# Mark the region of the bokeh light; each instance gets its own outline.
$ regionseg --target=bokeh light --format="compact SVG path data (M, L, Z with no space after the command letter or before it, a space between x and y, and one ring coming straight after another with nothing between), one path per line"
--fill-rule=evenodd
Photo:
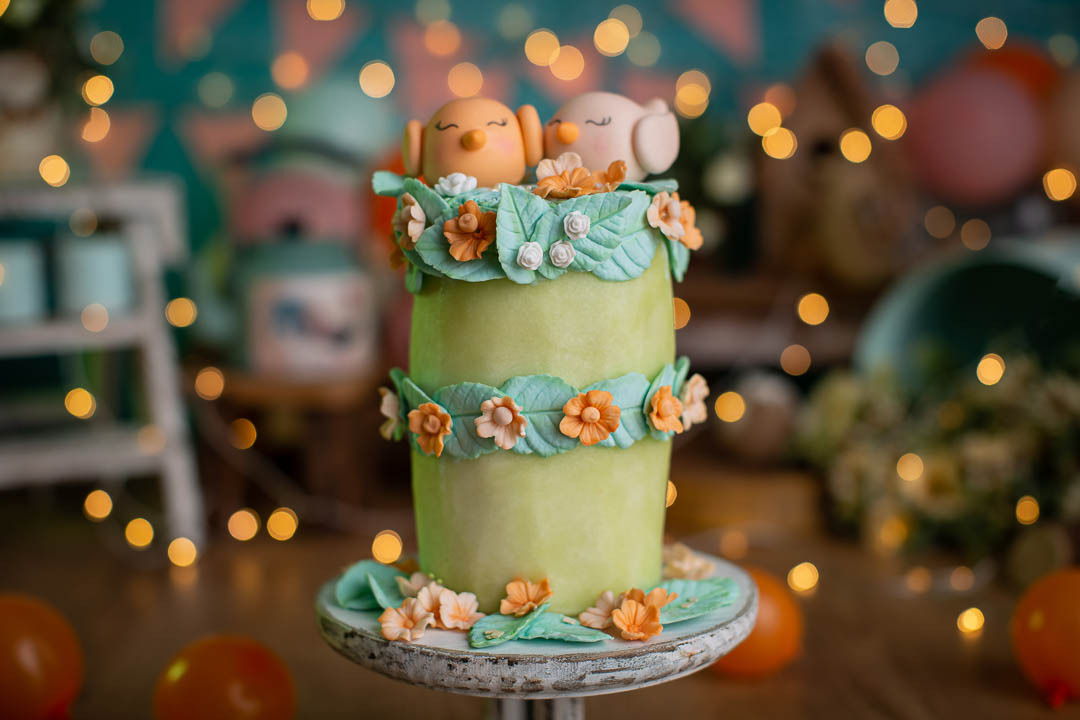
M613 57L620 55L626 50L631 36L628 27L621 19L610 17L598 24L594 32L593 41L597 51L606 56Z
M898 516L892 516L885 519L880 525L878 529L877 541L881 550L888 552L893 552L900 548L907 539L909 534L908 526L904 519Z
M127 523L124 533L127 543L132 547L136 549L143 549L149 546L153 540L154 534L154 529L150 522L144 518L140 517L136 517Z
M309 74L309 67L307 61L300 53L293 51L287 51L276 57L271 66L271 74L275 83L282 88L290 90L302 87L307 81Z
M931 589L933 581L933 577L929 569L920 565L909 570L905 576L905 585L909 591L915 594L923 594L927 592Z
M779 111L783 117L789 116L794 110L797 103L797 99L794 91L791 86L784 83L774 83L767 88L763 97L764 101L774 105Z
M101 489L95 489L88 494L85 499L83 505L84 514L89 519L95 522L100 522L107 518L111 513L113 509L113 502L109 493Z
M1018 522L1023 525L1031 525L1037 522L1040 515L1040 506L1037 500L1029 495L1021 497L1017 502L1015 509L1015 515Z
M757 104L750 108L747 115L747 122L752 132L760 136L763 136L770 131L780 126L782 121L782 116L779 108L775 105L766 101Z
M73 416L79 419L89 419L94 415L96 408L96 401L92 394L84 388L78 387L72 389L66 394L64 402L65 409Z
M447 82L450 90L458 97L470 97L478 94L482 90L484 80L482 72L475 64L468 62L463 62L455 65L448 73Z
M957 592L966 592L972 589L975 583L975 576L973 571L969 568L965 566L957 566L950 574L949 584L952 589Z
M199 81L197 88L197 93L201 102L206 106L212 108L220 108L225 106L231 99L234 93L234 84L230 77L221 72L214 71L206 74Z
M383 98L391 92L395 84L395 77L392 69L388 64L380 60L373 60L364 65L359 74L359 83L363 92L371 98Z
M870 156L872 147L869 136L862 130L855 128L851 128L844 131L841 135L839 141L840 151L844 158L853 163L860 163L866 160Z
M155 455L161 452L165 447L167 440L165 433L157 425L149 424L140 428L136 436L136 440L140 450L143 454L150 455Z
M733 391L727 391L718 396L714 403L714 410L718 418L722 421L730 423L737 422L745 415L746 407L745 401L741 394Z
M797 303L796 309L798 317L805 323L812 326L820 325L827 319L829 312L829 306L825 297L819 293L811 292L802 296Z
M676 91L677 93L687 87L696 86L702 90L706 96L711 92L711 82L706 74L702 71L698 69L692 69L681 73L676 82Z
M538 29L529 34L524 44L524 51L527 59L536 66L550 66L559 56L561 46L557 36L552 31L545 29Z
M893 27L898 28L910 28L915 24L918 14L918 9L915 0L887 0L884 5L883 11L887 22Z
M955 228L956 222L954 214L948 208L939 205L931 208L927 211L924 217L924 225L928 233L932 236L939 239L944 239L950 236Z
M681 329L689 323L691 315L690 307L686 301L676 296L673 300L674 327L675 331Z
M424 34L424 45L428 52L437 56L448 56L458 51L462 42L461 34L457 26L448 20L437 20L426 27Z
M628 4L625 4L614 7L609 14L610 18L617 19L621 21L627 29L630 37L635 38L640 34L643 28L643 20L641 14L634 6Z
M741 530L735 529L730 529L723 532L720 541L720 551L723 556L732 560L741 560L746 556L749 550L749 539L746 533Z
M91 303L82 310L80 315L80 319L83 326L87 331L96 333L101 332L106 329L109 321L109 314L107 308L99 303Z
M264 93L256 98L252 106L251 113L254 123L259 129L270 132L278 129L284 125L287 117L287 107L285 101L275 93Z
M697 69L692 69L682 73L676 81L675 109L678 114L689 119L698 117L704 113L708 106L711 89L711 83L705 73Z
M82 97L86 103L95 106L104 104L112 97L114 90L114 86L112 80L104 74L98 74L90 77L85 81L82 87Z
M556 78L566 81L576 80L584 70L585 59L580 50L571 45L564 45L559 48L557 57L550 63L550 71Z
M671 507L677 499L678 493L677 489L674 483L669 480L667 484L665 503L665 507Z
M248 418L239 418L232 421L229 426L229 440L231 445L237 449L244 450L251 448L257 440L257 431L254 424Z
M165 311L165 316L168 322L175 327L182 328L192 325L195 321L198 314L197 307L191 299L184 297L179 297L171 300L166 304Z
M103 31L95 34L90 40L90 52L94 61L102 65L110 65L116 62L121 56L124 50L124 44L120 35L112 31Z
M80 237L87 237L95 231L97 227L97 217L93 210L85 207L81 207L74 210L69 218L69 227L74 234Z
M306 7L308 15L314 20L319 21L331 21L336 19L341 16L345 8L345 0L307 0Z
M383 530L376 534L373 540L371 548L373 558L378 562L385 564L390 564L396 562L400 557L402 553L403 545L402 539L398 533L392 530Z
M894 105L884 103L873 111L870 124L878 135L887 140L896 140L903 136L907 128L907 122L906 117L902 111Z
M86 122L82 126L81 137L84 141L92 143L98 142L104 139L108 134L111 127L111 121L107 112L103 109L99 107L91 107L89 111Z
M797 149L797 140L794 132L787 128L778 127L767 132L762 138L762 148L769 157L782 160L792 157Z
M1054 201L1062 201L1067 199L1075 193L1077 182L1075 176L1070 170L1063 168L1054 168L1045 173L1042 180L1044 190L1048 198Z
M975 30L977 36L979 40L987 49L994 50L999 49L1005 44L1008 33L1006 24L1001 18L990 16L980 20L976 25Z
M865 60L868 67L874 74L885 76L894 72L899 64L899 55L897 49L892 43L885 41L878 41L869 46L865 55Z
M177 537L170 542L167 549L167 554L169 559L172 564L178 567L187 567L192 565L195 561L197 557L197 549L194 543L189 539L185 537Z
M1047 42L1047 47L1051 56L1060 67L1069 67L1075 62L1080 52L1077 41L1074 37L1068 34L1060 33L1050 37Z
M248 541L252 539L257 535L260 523L257 513L253 509L245 508L233 512L228 519L227 524L227 529L231 537L239 541Z
M505 40L516 40L524 36L532 25L533 19L528 9L522 5L515 3L510 3L503 6L496 17L496 29Z
M989 386L996 384L1001 380L1005 372L1006 367L1003 359L1000 355L993 353L988 353L981 358L976 367L976 375L979 381L983 384Z
M440 20L445 20L449 19L451 12L449 0L417 0L415 7L415 15L418 21L423 25L427 25Z
M194 383L194 388L197 395L203 400L212 401L220 397L224 390L225 386L225 378L223 372L216 367L209 366L201 369L197 372Z
M54 187L60 187L64 185L70 177L70 168L67 162L60 156L55 154L44 157L39 164L39 174L46 183Z
M965 634L973 634L978 632L983 628L985 620L984 614L978 607L971 607L960 613L957 619L957 626L960 631Z
M975 251L979 251L987 247L991 238L991 231L989 225L984 221L978 218L973 218L963 223L961 227L960 234L961 243L970 250Z
M901 456L898 460L896 466L897 475L903 480L907 482L913 482L922 477L924 470L924 463L921 457L917 453L909 452Z
M805 561L791 568L787 576L787 581L790 588L797 592L807 592L813 590L818 585L819 579L819 572L817 567L809 561Z
M274 539L283 542L292 538L295 534L298 528L298 518L295 512L291 509L287 507L279 507L272 512L266 522L266 528L267 534Z
M632 64L641 67L650 67L656 64L661 54L661 46L658 38L650 32L644 31L631 39L627 51L627 57Z
M783 370L793 376L799 376L805 374L809 369L811 365L811 357L807 348L800 344L792 344L785 348L780 355L780 363Z

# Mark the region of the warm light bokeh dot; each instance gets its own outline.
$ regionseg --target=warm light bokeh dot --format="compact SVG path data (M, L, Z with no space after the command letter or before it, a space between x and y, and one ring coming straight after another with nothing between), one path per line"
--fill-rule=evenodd
M881 550L891 552L900 548L907 539L909 534L908 525L901 517L892 516L883 521L878 529L878 540Z
M665 507L671 507L674 503L676 501L678 493L675 484L669 480L667 484L665 503Z
M731 529L724 532L721 537L720 542L720 551L723 556L732 560L741 560L747 555L749 548L749 540L747 534L741 530Z
M196 393L201 399L210 401L215 400L223 393L225 386L225 378L223 372L216 367L209 366L201 369L196 375L194 383L194 388Z
M898 476L903 480L909 482L913 482L922 477L924 470L924 463L921 457L915 453L909 452L901 456L896 463L896 471Z
M383 61L375 60L367 63L361 70L359 74L359 83L363 92L371 98L383 98L391 92L395 84L395 76L390 66Z
M789 116L795 109L797 102L796 96L794 90L788 85L784 83L774 83L767 88L763 97L764 101L773 105L777 108L783 117Z
M178 567L187 567L192 565L195 561L197 557L197 549L194 543L189 539L185 537L177 537L170 542L167 549L167 554L169 559L172 564Z
M227 524L227 528L230 536L239 541L248 541L252 539L257 535L259 527L259 518L256 512L249 508L244 508L233 512L228 519Z
M106 329L109 321L109 314L106 307L98 303L91 303L84 308L80 315L81 323L87 331L97 333Z
M274 82L282 88L290 90L302 87L307 81L309 74L309 67L307 61L299 52L289 51L281 54L272 62L271 73Z
M99 522L107 518L111 513L113 509L113 502L110 495L105 490L97 489L90 492L86 497L83 504L84 515L92 521Z
M814 326L822 324L827 318L829 313L829 306L825 297L818 293L812 292L804 295L799 299L796 309L797 314L801 321L809 325Z
M909 570L905 576L905 585L910 592L917 594L922 594L927 592L931 589L933 578L930 570L924 567L918 566Z
M787 581L790 588L797 592L806 592L814 589L817 585L819 581L819 572L817 568L813 563L807 561L794 566L789 572L787 576Z
M539 66L550 66L559 56L561 46L557 36L552 31L545 29L538 29L529 34L524 44L524 51L529 62Z
M344 12L345 6L345 0L307 0L306 7L308 15L314 20L321 21L331 21L337 19Z
M128 522L125 528L124 534L127 542L131 547L138 549L143 549L150 545L154 536L154 529L150 522L144 518L138 517Z
M840 151L844 158L853 163L861 163L870 157L872 146L869 136L862 130L855 128L851 128L844 131L841 135L839 141Z
M165 315L168 322L175 327L182 328L190 326L195 322L198 313L196 305L191 299L184 297L179 297L169 301L166 305L165 310Z
M483 75L481 71L475 64L468 62L463 62L455 65L448 73L447 81L449 89L458 97L470 97L478 94L483 86Z
M285 507L281 507L273 511L266 522L266 528L267 534L274 539L283 542L292 538L295 534L298 528L298 518L295 512L289 508Z
M257 440L257 431L254 425L249 419L243 418L238 418L230 423L229 428L229 440L231 445L237 449L244 450L251 448Z
M1080 52L1080 48L1075 38L1070 35L1061 33L1051 36L1047 42L1047 47L1050 54L1058 65L1062 67L1069 67L1075 62Z
M136 438L140 450L143 454L150 455L155 455L161 452L165 447L167 439L164 432L157 426L153 424L148 424L139 429Z
M918 9L915 0L887 0L884 5L883 12L887 22L893 27L898 28L910 28L915 24L918 14Z
M973 571L969 568L965 566L958 566L951 572L949 582L952 589L958 592L966 592L972 589L975 583L975 576Z
M1070 170L1063 168L1056 168L1048 171L1042 176L1043 188L1048 198L1054 201L1062 201L1067 199L1075 193L1077 185L1076 177Z
M979 632L984 627L985 618L984 614L978 607L971 607L960 613L957 619L957 626L960 631L965 634L970 634Z
M979 251L987 247L991 238L991 231L989 225L981 219L977 218L973 218L963 223L961 227L960 234L961 243L968 249L974 251Z
M650 67L656 64L661 54L661 46L658 38L650 32L644 31L631 39L627 51L627 57L632 64L641 67Z
M98 74L90 77L85 81L82 87L82 96L85 102L91 105L101 105L107 102L112 97L114 90L114 86L112 80L107 76L102 74Z
M90 40L90 52L93 59L101 65L111 65L119 59L124 50L124 44L121 36L112 31L103 31L95 34Z
M714 410L718 418L722 421L731 423L739 421L744 416L746 409L746 404L744 399L739 393L732 391L727 391L718 396L714 403Z
M598 24L594 32L593 41L596 48L601 54L610 57L618 56L626 50L631 36L628 27L621 19L610 17Z
M1006 366L1002 357L994 353L988 353L981 358L976 367L976 375L979 381L983 384L989 386L996 384L1001 380L1005 372Z
M1023 525L1031 525L1038 521L1040 513L1040 507L1038 501L1029 494L1020 498L1017 502L1015 509L1016 520Z
M92 394L85 389L80 387L75 387L66 394L64 402L65 408L72 416L81 419L87 419L93 416L96 408L96 403Z
M392 530L383 530L376 534L371 547L373 558L378 562L385 564L390 564L395 562L401 557L403 546L402 539L398 533Z
M975 31L979 40L987 49L994 50L999 49L1005 44L1008 33L1006 24L1001 18L990 16L980 20L975 27Z
M451 12L451 8L449 0L417 0L415 7L415 15L418 21L423 25L427 25L440 20L445 20L449 19Z
M0 17L4 14L8 8L11 0L0 0Z
M285 101L275 93L264 93L256 98L252 105L251 113L254 123L259 129L269 132L275 131L284 125L287 118L287 107Z
M59 187L64 185L70 177L70 168L67 162L60 156L55 154L44 157L39 164L39 174L46 183L54 187Z
M557 78L564 81L569 81L577 79L583 71L585 62L584 57L578 49L571 45L564 45L559 48L557 57L552 61L549 67L552 74Z
M954 230L956 222L954 214L948 208L939 205L931 208L927 211L924 217L924 225L928 233L932 236L939 239L944 239L950 236Z
M869 46L865 55L865 60L869 69L876 74L884 76L893 73L899 65L899 54L894 45L886 41L878 41Z
M81 137L84 141L92 143L99 142L107 136L111 127L111 121L107 112L103 109L99 107L92 107L89 111L86 122L82 126Z
M780 126L782 121L781 113L778 107L769 102L760 102L749 109L747 116L747 122L752 132L760 136L764 136L768 132Z
M428 52L437 56L448 56L458 51L461 45L461 34L457 26L448 20L437 20L426 27L424 34L424 45Z
M811 356L807 348L799 344L792 344L785 348L780 355L780 363L783 370L793 376L799 376L808 371L811 365Z
M686 301L676 296L673 300L674 330L678 330L683 328L689 323L691 315L690 307Z
M896 140L903 136L907 128L906 116L896 105L884 104L874 110L871 117L871 125L878 135L887 140Z
M637 37L641 32L643 28L643 20L641 15L637 8L628 4L624 4L614 7L609 14L609 17L620 20L626 27L631 38Z
M711 91L711 83L707 75L702 71L698 69L692 69L681 73L676 82L676 92L677 92L688 86L697 86L701 88L707 96Z
M782 127L778 127L767 132L762 138L762 145L763 149L768 156L775 159L787 159L793 156L797 149L797 140L794 132L787 128Z

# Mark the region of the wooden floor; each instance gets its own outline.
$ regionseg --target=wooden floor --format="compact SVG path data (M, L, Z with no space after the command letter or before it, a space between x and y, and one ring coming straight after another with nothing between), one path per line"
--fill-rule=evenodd
M346 565L367 555L369 538L325 534L304 527L293 540L281 544L263 536L245 544L219 536L193 570L171 569L124 546L117 526L94 526L63 506L37 507L0 495L0 590L32 593L50 600L70 618L80 635L87 658L87 678L74 718L148 718L154 679L178 648L206 633L219 632L251 634L280 653L297 679L300 718L483 718L487 708L483 700L411 688L353 666L326 647L316 631L312 600L318 586ZM780 674L759 682L738 682L706 672L637 693L590 698L586 705L589 718L649 719L704 718L864 718L888 720L935 718L1079 718L1078 705L1056 714L1046 709L1015 668L1008 646L1007 625L1014 596L992 584L967 594L904 595L898 568L873 557L864 549L809 533L793 518L797 533L781 533L751 546L745 561L783 574L795 563L811 559L820 569L821 581L814 594L800 598L808 619L804 658ZM673 509L670 525L698 532L694 518L714 518L746 491L747 481L729 477L724 482L680 480L681 515ZM957 613L975 604L985 612L987 626L978 637L961 637L956 628ZM718 551L716 533L695 535L701 549Z

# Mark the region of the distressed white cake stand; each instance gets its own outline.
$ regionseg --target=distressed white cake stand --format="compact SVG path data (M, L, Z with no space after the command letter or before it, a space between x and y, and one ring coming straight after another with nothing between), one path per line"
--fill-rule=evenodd
M734 578L740 591L734 603L711 614L665 627L662 634L643 643L612 639L594 643L574 643L544 640L512 641L486 649L470 649L465 633L429 629L418 642L388 642L380 634L379 611L349 611L333 604L336 579L325 584L317 595L316 606L322 636L341 655L369 669L416 686L496 699L496 717L502 720L583 720L585 696L628 691L672 680L695 672L726 654L748 636L756 619L758 600L757 588L745 572L728 562L710 557L716 565L716 576Z

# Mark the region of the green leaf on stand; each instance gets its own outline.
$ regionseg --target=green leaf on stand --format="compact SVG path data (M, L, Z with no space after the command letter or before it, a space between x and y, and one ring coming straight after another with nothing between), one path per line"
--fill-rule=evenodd
M618 190L638 190L654 195L660 192L674 192L678 190L678 182L672 178L661 178L647 182L624 182L619 185Z
M537 272L521 267L517 262L517 255L520 248L525 242L540 242L544 250L544 262L548 263L547 250L550 244L550 232L544 231L551 226L549 222L537 232L540 220L549 210L549 204L538 196L520 187L503 184L501 188L501 199L498 210L496 225L496 239L499 261L507 277L518 284L530 284L535 281Z
M593 272L598 278L608 281L623 281L639 277L652 263L658 242L655 237L655 232L649 228L643 228L624 238L609 258L593 267Z
M350 566L338 581L335 587L335 600L340 607L351 610L373 610L381 607L369 582L369 576L375 577L381 585L396 585L395 578L406 574L396 568L370 560L365 560Z
M733 578L726 577L700 580L674 579L665 581L657 585L668 591L678 593L677 598L661 609L660 622L665 625L681 622L705 615L732 604L737 599L739 592L738 587Z
M398 588L395 580L385 584L376 577L371 572L367 572L367 579L373 595L380 607L384 609L393 607L398 608L403 604L405 599Z
M474 648L492 647L517 638L526 630L531 622L546 611L549 604L545 603L522 617L516 617L512 615L492 614L487 615L476 622L468 633L470 646Z
M558 613L546 612L532 621L519 636L521 640L544 639L568 642L597 642L612 639L607 633L581 625L576 619Z
M374 173L372 179L372 189L375 194L382 196L397 197L405 192L404 185L405 178L398 174L383 170L379 170Z
M649 434L649 428L642 410L642 403L650 387L649 379L639 373L630 373L615 379L602 381L585 388L583 392L591 390L603 390L612 393L614 404L620 408L620 426L611 434L612 444L625 449Z
M478 383L462 383L441 389L435 393L435 401L451 415L453 422L450 435L444 439L446 450L455 456L471 459L496 450L493 438L480 438L476 432L475 421L481 414L480 406L483 402L495 397L501 397L504 393L493 387Z
M535 453L545 458L574 448L580 443L577 439L567 437L558 428L563 416L562 408L569 399L579 394L576 389L561 379L548 375L515 376L499 388L523 408L522 413L528 421L525 438L520 438L513 451L523 454Z

